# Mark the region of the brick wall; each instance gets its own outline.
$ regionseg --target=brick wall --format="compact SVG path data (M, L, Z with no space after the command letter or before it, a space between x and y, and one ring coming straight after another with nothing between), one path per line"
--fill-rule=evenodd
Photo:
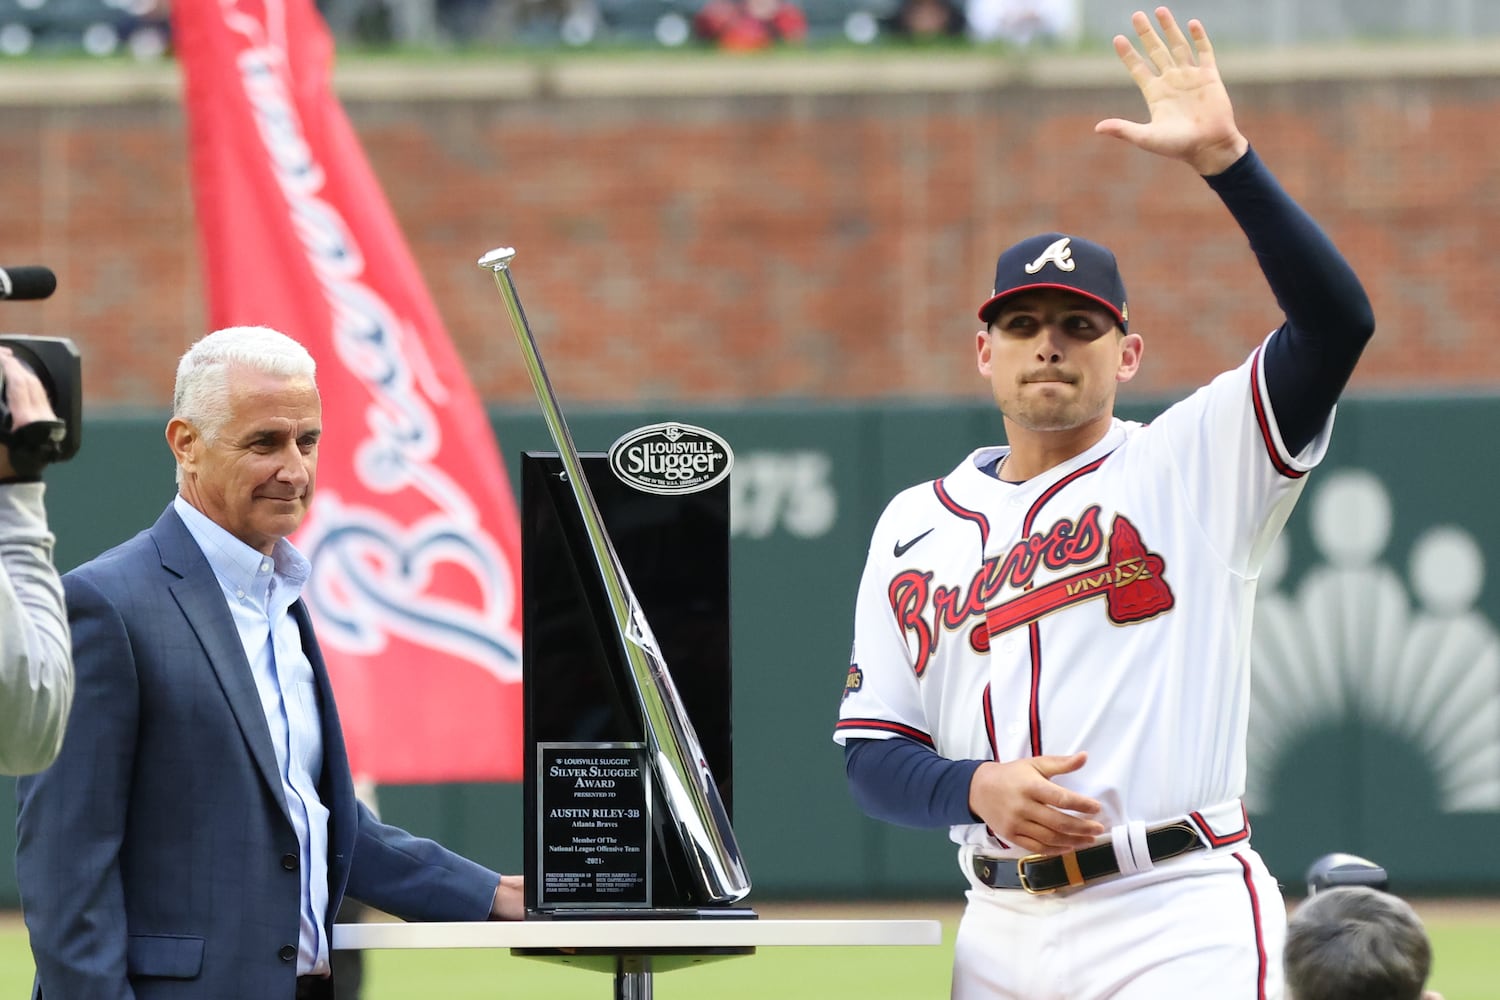
M462 357L490 403L528 405L533 398L491 281L473 262L494 245L517 247L516 280L563 404L978 395L985 389L972 368L973 310L988 292L995 252L1012 240L1049 227L1078 231L1117 249L1131 294L1132 326L1147 337L1146 367L1130 391L1140 397L1175 394L1239 360L1280 318L1242 238L1212 193L1187 170L1091 133L1101 116L1141 117L1139 98L1119 67L1059 79L977 78L973 86L891 87L879 61L869 60L863 86L808 88L784 85L611 93L607 81L588 94L425 87L344 92L346 104ZM1343 246L1373 295L1380 331L1352 386L1357 392L1487 390L1500 383L1500 350L1494 341L1500 254L1500 68L1493 73L1421 74L1392 79L1263 77L1230 87L1243 128L1285 184ZM0 79L0 194L6 213L0 263L46 263L59 273L60 291L46 304L0 304L0 330L73 337L83 350L90 407L164 408L175 355L205 329L182 118L172 78L151 87L8 99Z

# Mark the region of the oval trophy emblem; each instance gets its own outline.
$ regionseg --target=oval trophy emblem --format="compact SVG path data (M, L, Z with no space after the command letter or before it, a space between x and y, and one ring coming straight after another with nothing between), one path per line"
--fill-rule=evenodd
M675 422L666 422L641 427L627 433L612 445L609 452L610 466L620 480L640 491L662 495L686 494L709 489L727 477L733 465L733 454L727 442L712 432L696 426Z

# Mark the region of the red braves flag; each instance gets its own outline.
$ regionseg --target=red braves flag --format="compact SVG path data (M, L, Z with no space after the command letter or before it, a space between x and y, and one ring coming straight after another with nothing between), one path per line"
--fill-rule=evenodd
M489 424L362 150L330 86L333 42L309 0L193 0L171 4L175 42L184 72L194 194L214 326L270 325L300 340L317 360L324 426L317 490L308 520L293 540L314 564L307 597L333 680L354 772L384 783L517 779L521 776L519 534L515 504Z

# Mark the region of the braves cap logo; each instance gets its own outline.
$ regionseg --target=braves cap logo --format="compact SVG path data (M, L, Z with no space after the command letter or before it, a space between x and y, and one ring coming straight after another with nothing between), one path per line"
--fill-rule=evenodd
M1037 274L1045 264L1051 263L1060 270L1066 272L1071 272L1076 268L1076 263L1073 259L1070 245L1070 237L1064 237L1049 245L1036 259L1023 267L1027 274Z

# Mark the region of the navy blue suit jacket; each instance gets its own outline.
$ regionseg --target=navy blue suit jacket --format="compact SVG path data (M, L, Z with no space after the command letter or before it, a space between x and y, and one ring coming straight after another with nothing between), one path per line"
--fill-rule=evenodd
M273 746L251 671L217 579L194 539L170 505L153 527L64 576L77 675L75 700L60 757L47 771L19 782L17 877L37 970L37 995L50 1000L113 1000L124 997L289 1000L294 995L300 904L298 843L286 810ZM344 893L407 920L478 920L487 918L500 876L435 844L379 822L357 801L328 676L304 606L292 606L315 677L322 718L323 768L318 791L329 811L329 928Z

